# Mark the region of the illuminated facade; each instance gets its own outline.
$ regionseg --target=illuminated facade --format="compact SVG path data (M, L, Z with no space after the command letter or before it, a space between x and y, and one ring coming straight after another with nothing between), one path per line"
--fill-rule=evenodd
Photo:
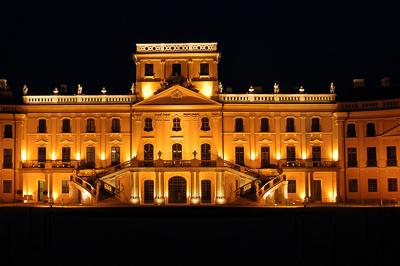
M180 44L138 44L134 59L136 63L136 81L127 95L109 95L104 88L98 95L86 95L80 84L75 95L62 95L57 89L49 96L33 96L24 88L23 104L0 104L0 126L2 130L0 141L0 199L4 202L22 201L41 202L52 200L57 203L92 203L102 201L109 197L130 204L214 204L262 202L301 203L306 196L317 202L332 202L345 200L395 200L399 198L398 186L399 168L397 164L399 140L400 100L346 103L336 103L334 87L325 94L282 94L276 84L272 94L259 94L252 91L246 94L226 94L218 80L218 64L220 57L216 43L184 43Z

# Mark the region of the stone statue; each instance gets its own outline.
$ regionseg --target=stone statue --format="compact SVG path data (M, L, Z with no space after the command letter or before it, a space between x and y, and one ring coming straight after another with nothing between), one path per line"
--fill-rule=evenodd
M218 86L218 90L221 95L223 92L223 87L222 82L219 82Z
M299 90L300 94L304 93L305 90L304 90L303 86L300 86Z
M130 91L131 89L131 94L133 95L137 94L136 93L135 83L132 83L131 87Z
M79 95L83 94L82 93L83 88L82 87L80 84L78 84L77 93Z
M330 94L335 94L335 86L333 82L330 84Z
M250 86L249 89L249 93L254 93L254 89L253 86Z
M27 95L28 93L28 88L25 84L23 87L23 95Z
M104 96L107 92L106 88L104 86L101 91L101 92Z
M274 83L274 92L275 94L279 93L280 88L279 90L279 84L278 83Z
M59 92L57 87L55 87L55 89L53 91L54 94L57 95L58 95Z

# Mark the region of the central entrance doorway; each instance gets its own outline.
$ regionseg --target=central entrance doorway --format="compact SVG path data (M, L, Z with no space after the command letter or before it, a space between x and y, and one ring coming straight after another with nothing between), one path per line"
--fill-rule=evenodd
M186 181L183 177L179 176L175 176L171 178L170 178L168 182L168 203L186 203L187 199L186 194Z

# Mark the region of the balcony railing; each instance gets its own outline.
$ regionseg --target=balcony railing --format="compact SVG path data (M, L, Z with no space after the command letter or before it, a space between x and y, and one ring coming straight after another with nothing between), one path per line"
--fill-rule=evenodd
M36 160L28 160L30 161L26 161L22 162L22 168L45 168L45 162L40 162Z
M22 162L22 168L76 168L78 165L78 161L74 160L69 161L55 160L37 161L39 160L30 160Z
M301 159L292 160L282 159L284 160L279 160L278 163L279 167L288 168L296 167L301 168L333 168L337 167L337 163L336 161L324 160L311 160L313 159L299 160Z
M247 103L251 102L256 103L335 103L335 99L336 95L334 94L219 94L217 99L221 102L228 103Z

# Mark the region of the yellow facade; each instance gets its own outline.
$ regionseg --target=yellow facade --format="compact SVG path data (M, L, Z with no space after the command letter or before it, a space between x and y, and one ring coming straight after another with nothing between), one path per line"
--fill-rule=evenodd
M22 105L1 105L0 126L2 133L0 140L0 201L5 202L21 201L44 202L50 199L57 203L91 203L103 200L100 189L109 187L115 191L119 201L134 204L222 204L236 202L235 193L258 176L285 176L285 181L277 190L287 203L300 203L307 197L316 202L383 200L398 200L397 180L400 174L396 156L394 165L387 166L387 146L399 148L399 101L393 99L391 104L381 102L371 105L360 103L336 103L334 93L320 94L253 94L225 94L218 81L218 64L220 57L216 43L185 44L138 44L134 58L136 65L136 82L126 95L110 95L105 92L99 95L86 95L80 91L73 95L50 95L40 96L24 95ZM349 147L357 149L357 167L349 167L345 160ZM377 167L367 166L367 147L376 147ZM374 123L377 136L365 137L366 123ZM348 123L356 124L356 137L345 137ZM367 179L377 179L377 191L371 192L373 182ZM355 182L350 180L357 180L357 192L349 192L350 181L353 191ZM6 136L6 125L12 128L12 136ZM293 120L293 131L287 127ZM100 177L102 184L92 179ZM388 191L390 177L392 191ZM366 106L374 106L371 111Z

